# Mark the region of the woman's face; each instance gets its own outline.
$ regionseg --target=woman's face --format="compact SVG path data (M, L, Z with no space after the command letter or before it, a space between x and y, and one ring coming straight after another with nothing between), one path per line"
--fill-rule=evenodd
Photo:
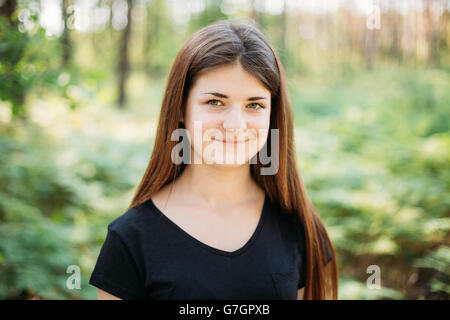
M239 63L229 65L220 66L200 74L190 90L187 101L184 123L189 135L192 156L191 163L200 163L230 165L240 165L248 162L264 145L267 139L270 127L271 99L270 91L264 87L257 78L245 71Z

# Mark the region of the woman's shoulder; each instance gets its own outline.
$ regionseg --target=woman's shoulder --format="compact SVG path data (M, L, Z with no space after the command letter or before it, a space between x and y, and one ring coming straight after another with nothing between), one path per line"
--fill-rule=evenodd
M156 213L152 207L149 199L142 203L126 210L108 224L108 230L116 233L120 236L138 235L144 231L148 232L151 228L156 227L154 218Z
M299 214L288 211L281 206L278 202L271 202L272 213L273 211L277 217L278 224L280 225L283 232L288 238L294 240L300 247L303 252L306 248L306 239L305 226ZM326 251L327 258L327 262L333 258L332 249L331 250L332 244L324 236L317 232L317 234L320 238L324 244Z
M298 215L294 212L289 211L282 206L278 201L274 200L270 200L270 198L269 197L270 206L271 210L283 224L292 228L302 227L302 224L300 219Z
M278 229L284 234L284 236L296 241L303 235L304 231L304 227L302 222L300 218L297 213L289 211L282 207L280 203L276 201L269 200L270 204L270 210L271 214L274 218L273 221L278 225Z

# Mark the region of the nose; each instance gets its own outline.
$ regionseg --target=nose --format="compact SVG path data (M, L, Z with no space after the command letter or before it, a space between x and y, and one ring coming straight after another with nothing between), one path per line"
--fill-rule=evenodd
M243 112L240 108L240 107L235 106L235 107L230 108L223 121L223 128L228 131L235 131L244 130L248 127L247 126L245 119L242 113Z

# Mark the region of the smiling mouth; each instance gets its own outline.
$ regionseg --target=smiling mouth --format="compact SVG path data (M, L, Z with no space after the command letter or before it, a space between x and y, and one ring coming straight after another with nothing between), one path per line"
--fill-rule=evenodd
M232 140L231 141L225 140L215 139L215 137L212 137L212 140L215 140L219 142L232 144L243 143L247 142L250 140L248 139L240 141Z

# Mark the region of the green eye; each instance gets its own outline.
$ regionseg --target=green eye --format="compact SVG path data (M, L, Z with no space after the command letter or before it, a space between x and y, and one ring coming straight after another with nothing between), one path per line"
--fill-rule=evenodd
M221 101L214 99L207 101L207 105L208 104L216 106L220 106L220 105L213 103L210 102L214 102L221 103Z
M251 109L258 110L260 108L263 109L264 108L261 104L257 103L251 103L253 104L249 104L249 106L254 105L259 106L259 108L251 108Z
M206 102L206 104L214 106L221 106L222 104L223 103L219 100L215 99L211 99ZM259 103L252 103L247 106L254 106L256 107L251 107L249 108L255 110L264 109L264 106Z

